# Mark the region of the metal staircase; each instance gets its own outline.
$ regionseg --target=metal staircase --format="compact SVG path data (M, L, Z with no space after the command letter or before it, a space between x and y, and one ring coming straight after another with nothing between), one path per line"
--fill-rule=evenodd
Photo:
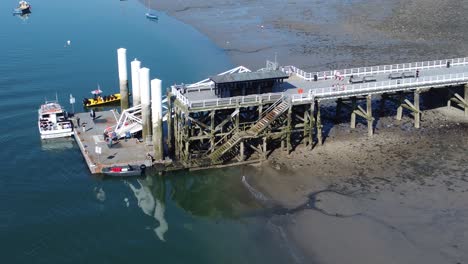
M125 137L126 133L129 132L132 134L136 133L142 130L142 105L141 104L134 106L123 111L120 115L116 110L112 110L112 112L116 121L116 125L113 126L106 129L108 133L109 132L115 132L118 138L122 138ZM167 121L167 98L162 99L163 117L163 122Z
M212 163L218 163L228 159L223 159L224 156L229 156L229 158L232 158L232 152L238 152L238 145L243 138L255 137L263 131L274 121L280 116L289 108L290 104L282 97L268 108L262 115L260 119L251 127L245 131L239 131L231 136L223 145L222 143L230 133L224 137L214 145L222 144L221 146L214 151L210 154L208 156Z

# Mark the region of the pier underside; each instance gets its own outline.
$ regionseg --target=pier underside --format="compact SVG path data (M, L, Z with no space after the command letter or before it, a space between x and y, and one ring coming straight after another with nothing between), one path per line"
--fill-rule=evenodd
M170 156L179 161L186 167L193 168L201 168L224 165L241 164L266 160L271 152L275 150L284 151L287 155L296 147L302 144L310 149L323 144L324 138L322 109L327 108L328 119L330 106L336 103L335 122L345 122L348 115L350 128L355 130L357 121L367 125L368 136L373 137L376 117L382 115L384 106L393 105L396 109L396 122L403 118L404 113L408 113L414 121L414 127L419 129L422 113L420 106L420 95L432 90L427 88L358 96L345 97L334 99L317 99L306 102L291 102L290 98L283 96L274 101L252 103L247 106L219 107L196 109L190 109L179 103L174 95L169 94L172 118L168 118L168 128L170 132L167 142ZM467 109L468 87L453 87L437 88L438 91L442 90L446 91L448 104L454 103L466 113ZM456 93L454 89L463 90L463 97ZM373 110L372 103L378 103L378 111Z

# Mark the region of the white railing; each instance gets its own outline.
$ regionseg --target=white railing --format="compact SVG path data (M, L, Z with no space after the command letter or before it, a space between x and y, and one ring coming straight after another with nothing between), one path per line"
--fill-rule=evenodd
M276 101L285 95L282 93L268 93L270 94L265 94L251 95L234 97L226 98L221 98L201 100L193 101L190 102L190 107L193 108L217 107L223 106L238 105L263 102Z
M302 102L313 101L315 97L314 90L310 89L307 93L295 94L291 95L291 100L293 103L298 102Z
M171 89L171 93L175 95L177 99L185 105L188 106L190 106L190 102L189 101L180 91L177 86L172 86Z
M418 62L398 64L374 66L327 71L317 72L306 72L294 66L288 66L280 67L280 70L288 74L294 74L301 78L305 80L310 81L314 80L314 75L317 75L317 79L320 80L332 78L338 73L342 76L347 77L354 75L358 76L361 75L369 75L386 73L410 71L435 68L443 68L448 66L448 62L452 66L459 66L468 65L468 57L464 57L462 58L458 58L441 60Z
M243 66L239 66L237 67L236 67L227 71L217 74L218 75L223 75L227 74L238 73L251 72L251 70ZM187 88L196 88L200 86L212 85L214 83L209 79L211 78L206 78L208 79L205 79L196 83L186 85Z
M459 73L457 74L449 74L423 77L407 79L391 80L379 82L374 82L361 84L347 85L343 85L332 87L316 88L309 91L314 97L333 97L351 94L368 93L373 93L388 90L397 90L414 89L420 87L424 87L437 86L447 84L451 84L464 83L468 82L468 73Z

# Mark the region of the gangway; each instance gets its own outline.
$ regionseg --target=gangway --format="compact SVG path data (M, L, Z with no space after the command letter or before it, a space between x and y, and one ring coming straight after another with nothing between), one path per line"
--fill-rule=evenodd
M127 133L134 134L140 132L142 129L142 105L140 104L135 106L134 106L125 110L118 117L118 113L114 110L113 113L117 123L113 126L107 128L106 131L109 132L114 132L119 139L125 137ZM162 99L163 117L163 122L167 121L167 98Z

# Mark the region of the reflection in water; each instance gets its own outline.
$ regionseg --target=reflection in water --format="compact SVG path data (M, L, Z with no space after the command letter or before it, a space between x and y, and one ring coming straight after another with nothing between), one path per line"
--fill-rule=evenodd
M47 151L56 151L67 150L73 148L73 139L71 138L56 138L58 139L42 140L41 141L41 149Z
M97 188L96 186L94 189L94 191L96 195L97 200L102 201L100 202L104 202L106 198L106 195L103 189L102 188L102 187Z
M12 14L15 16L19 18L24 21L27 21L28 20L31 13L26 13L22 14Z
M240 172L238 168L230 168L228 169L178 173L165 179L170 182L171 190L170 198L180 207L191 214L197 216L211 218L223 218L236 219L242 216L244 212L259 208L260 204L252 198L240 182Z
M136 187L131 183L127 182L128 185L133 192L138 201L138 205L142 210L147 215L155 218L159 223L159 226L153 229L158 238L162 241L165 241L164 236L168 229L168 224L165 218L165 185L163 179L160 177L155 177L156 181L156 185L153 185L153 180L150 176L145 180L137 180L136 182L140 187ZM156 193L154 198L151 188L152 186Z

